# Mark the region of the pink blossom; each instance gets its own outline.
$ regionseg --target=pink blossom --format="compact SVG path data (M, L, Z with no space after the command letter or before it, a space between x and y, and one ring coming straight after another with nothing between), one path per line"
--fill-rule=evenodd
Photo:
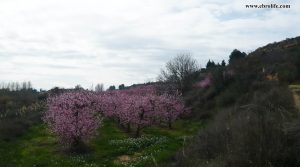
M94 93L88 92L79 92L67 93L57 96L49 98L48 103L49 110L45 115L45 120L49 125L51 130L59 136L61 140L66 142L71 143L75 140L86 140L95 135L98 128L101 122L99 119L101 115L114 120L122 125L131 126L136 128L136 136L139 136L142 129L149 126L158 125L163 123L168 124L170 128L172 124L180 115L186 111L183 100L179 94L170 95L166 94L160 95L156 94L155 86L140 86L124 90L118 90Z
M210 75L206 75L204 79L200 81L195 84L196 87L205 88L211 86L212 82L212 76Z
M95 95L89 92L73 92L71 93L66 93L56 96L48 98L47 102L48 106L48 112L46 112L44 116L44 120L49 126L52 131L53 132L58 135L62 142L71 144L72 143L81 140L87 140L96 134L97 130L101 123L101 117L94 111L97 111L97 104L95 100Z

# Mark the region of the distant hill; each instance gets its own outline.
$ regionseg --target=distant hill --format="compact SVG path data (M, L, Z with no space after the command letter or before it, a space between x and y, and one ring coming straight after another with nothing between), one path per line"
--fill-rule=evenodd
M292 38L284 40L279 42L275 42L259 48L252 52L248 54L248 56L243 61L236 64L233 66L240 66L242 69L251 71L254 74L260 75L267 76L271 79L277 79L281 81L288 82L293 82L300 79L300 37L295 37L297 38Z

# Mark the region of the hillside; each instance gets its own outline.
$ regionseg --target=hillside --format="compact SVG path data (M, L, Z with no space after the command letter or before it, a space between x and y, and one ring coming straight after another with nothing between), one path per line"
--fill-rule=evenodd
M299 80L300 68L300 36L295 38L287 39L279 42L275 42L259 48L252 52L248 54L246 62L246 67L258 73L263 73L271 79L278 79L282 81L290 83L296 81L294 80Z
M212 65L208 63L209 67L200 73L198 80L202 78L200 83L208 78L210 84L200 88L187 91L185 94L187 101L193 108L193 117L208 121L207 126L199 132L185 149L185 156L178 151L176 166L239 166L248 167L257 166L261 167L274 166L300 166L299 152L299 137L298 97L297 84L300 79L300 37L297 38L289 39L264 46L247 55L237 50L232 52L230 58L235 60L229 60L230 64L225 67L218 64ZM289 88L291 83L296 84Z

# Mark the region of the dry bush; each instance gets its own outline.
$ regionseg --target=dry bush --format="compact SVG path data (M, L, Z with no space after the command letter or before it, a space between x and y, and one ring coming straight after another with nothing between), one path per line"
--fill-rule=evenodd
M185 148L185 157L180 152L177 157L178 161L177 166L221 166L228 167L232 166L239 167L255 166L260 167L267 167L272 166L285 167L283 166L291 167L300 165L299 148L295 146L299 143L299 124L293 124L293 126L288 124L295 116L295 112L289 91L284 87L275 86L267 90L261 90L253 93L251 101L245 105L236 105L230 109L219 111L214 120L203 130L196 136L192 144Z

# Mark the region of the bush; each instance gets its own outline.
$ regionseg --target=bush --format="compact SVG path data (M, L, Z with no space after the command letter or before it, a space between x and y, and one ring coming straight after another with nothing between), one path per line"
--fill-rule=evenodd
M247 105L240 105L236 104L236 106L226 110L219 111L214 120L202 131L196 136L192 144L185 148L186 152L186 156L178 154L178 166L226 166L245 167L249 166L266 167L272 166L285 167L283 166L291 167L300 165L299 150L296 146L299 141L299 127L298 125L291 128L286 127L286 123L290 122L293 118L295 114L295 110L293 110L293 103L291 95L287 88L273 85L269 90L261 90L253 93L251 100Z
M226 89L225 91L220 94L217 98L217 103L218 107L226 107L235 103L236 99L239 97L239 93L234 89Z
M32 111L28 111L25 113L21 115L15 113L19 113L17 112L11 112L7 115L12 115L0 119L0 140L10 141L26 133L31 126L33 125L41 122L41 110L36 110Z
M292 64L285 64L279 69L278 73L278 77L280 81L286 82L290 83L296 80L298 75L299 75L298 72L298 67Z
M41 122L41 113L44 109L44 105L43 101L38 101L38 93L36 90L30 89L13 90L5 89L0 89L0 140L7 140L5 141L13 140L18 137L26 133L31 126L40 122Z

